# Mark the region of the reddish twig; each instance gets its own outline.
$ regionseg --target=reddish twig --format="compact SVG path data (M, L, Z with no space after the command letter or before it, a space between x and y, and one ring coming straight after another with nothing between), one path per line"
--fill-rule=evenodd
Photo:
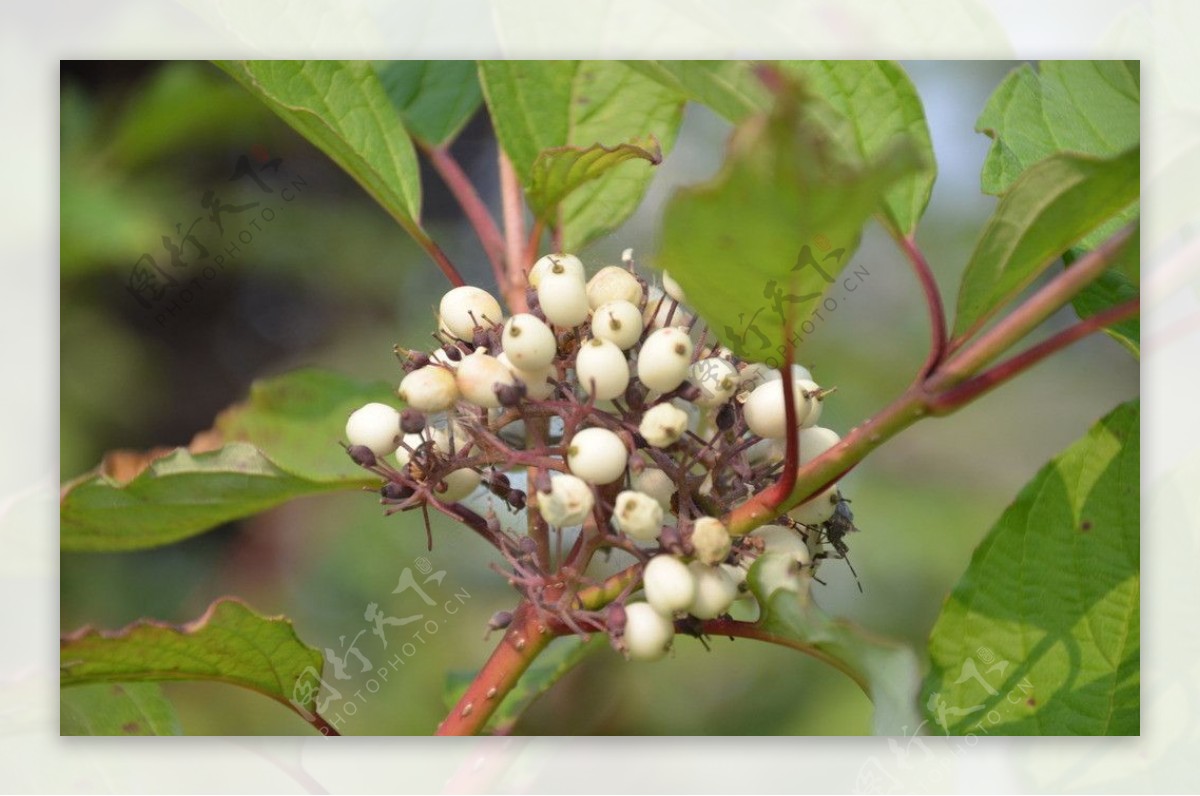
M511 161L501 148L499 155L499 168L505 243L506 247L505 262L506 284L502 289L511 312L515 314L526 310L525 287L526 283L524 258L525 242L524 204L519 180Z
M922 379L928 377L940 363L946 354L947 342L947 329L945 311L936 281L925 257L912 236L900 236L897 241L912 265L916 276L922 288L929 315L931 330L931 346L929 355L919 374Z
M457 201L475 232L491 265L498 289L503 292L505 288L504 256L504 239L494 219L469 178L446 146L436 147L422 145L422 149Z

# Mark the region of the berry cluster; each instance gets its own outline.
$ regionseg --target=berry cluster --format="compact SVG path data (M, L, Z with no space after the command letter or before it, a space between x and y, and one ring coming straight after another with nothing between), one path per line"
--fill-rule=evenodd
M662 290L638 276L628 250L622 266L606 266L587 279L582 261L570 254L546 255L528 273L528 311L505 318L494 296L470 285L449 290L439 303L437 346L431 352L396 351L406 373L398 389L404 411L373 402L352 413L345 427L350 457L384 479L382 501L392 511L434 507L473 528L498 547L508 566L503 573L545 619L576 633L605 632L630 659L652 660L667 653L677 628L725 615L741 594L750 563L765 552L778 553L780 577L805 584L828 542L841 554L849 515L835 484L769 525L742 536L732 537L720 517L779 479L789 435L797 435L800 465L820 455L840 441L837 433L817 425L827 394L802 366L793 366L787 386L780 371L741 359L715 341L684 305L680 287L664 272ZM573 595L590 582L585 571L593 552L619 550L632 557L636 574L612 603L599 610L584 610ZM529 511L529 524L555 536L557 555L533 537L503 529L493 507L483 517L462 502L474 493L490 494L511 512ZM792 389L795 425L788 427L784 390ZM563 530L577 529L571 549L563 556Z

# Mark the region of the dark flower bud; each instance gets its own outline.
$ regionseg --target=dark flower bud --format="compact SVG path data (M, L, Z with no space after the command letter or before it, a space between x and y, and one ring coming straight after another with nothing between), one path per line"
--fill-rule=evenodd
M426 418L423 412L411 408L407 408L401 411L400 420L400 428L407 434L414 434L418 433L424 429L426 424Z
M526 388L524 384L519 382L508 384L498 382L492 387L501 406L510 408L516 406L526 394Z
M375 466L377 460L373 451L369 448L363 445L352 445L347 448L347 452L354 462L363 467L371 467Z

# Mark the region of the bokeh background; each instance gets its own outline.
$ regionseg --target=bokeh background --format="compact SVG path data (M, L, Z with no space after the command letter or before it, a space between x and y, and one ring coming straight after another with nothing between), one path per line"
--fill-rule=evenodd
M211 65L191 62L63 62L61 74L61 476L64 481L93 467L106 450L185 444L223 408L245 397L252 380L304 366L331 368L364 379L399 379L392 345L425 346L443 281L433 264L352 180ZM419 515L384 516L370 495L350 494L306 499L175 545L133 554L62 554L60 623L65 632L87 623L111 629L143 616L178 622L195 619L214 598L235 593L261 612L288 614L307 643L337 649L361 630L364 607L372 601L400 616L402 596L391 594L401 570L423 555L447 573L445 585L471 595L452 617L339 727L347 734L427 734L441 718L444 675L480 665L493 645L482 638L488 616L513 602L482 544L445 523L435 524L435 550L427 555ZM1098 335L952 417L918 424L887 444L842 482L862 532L849 541L864 593L841 561L824 566L817 599L830 611L922 648L941 605L991 523L1038 468L1114 405L1138 393L1138 364L1114 342ZM651 665L626 663L608 649L594 654L533 707L516 731L535 734L861 734L869 732L870 703L846 677L793 652L745 641L712 640L712 651L681 637L670 660ZM877 228L870 228L852 266L870 274L808 340L799 355L822 384L840 388L826 406L823 423L844 432L879 408L907 384L926 353L928 330L922 298L903 258ZM200 209L201 195L213 188L228 202L253 195L224 187L239 155L267 151L308 184L238 259L162 325L125 291L131 263ZM961 269L995 200L980 194L977 179L989 140L973 130L975 118L1012 62L906 62L924 102L940 170L919 238L951 307ZM720 164L730 125L697 106L689 106L681 134L639 211L623 228L580 254L592 269L615 261L627 246L652 262L661 211L675 187L707 179ZM168 685L189 734L287 734L312 732L295 715L259 695L215 684ZM435 174L425 174L426 226L472 283L489 286L491 278L481 251ZM495 207L495 141L481 113L458 140L454 152ZM388 658L368 632L357 646L378 668ZM350 693L366 687L367 674L337 685ZM1065 311L1047 329L1070 323Z

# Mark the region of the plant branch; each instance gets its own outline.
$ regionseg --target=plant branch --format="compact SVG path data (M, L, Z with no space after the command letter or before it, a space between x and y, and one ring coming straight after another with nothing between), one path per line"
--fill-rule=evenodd
M1108 326L1136 316L1140 310L1140 297L1135 297L1087 318L1081 321L984 372L937 395L930 401L933 414L947 414L970 402L1069 345Z
M525 232L523 199L519 180L511 161L501 148L499 154L499 167L505 242L506 246L505 263L506 281L502 289L511 313L526 312L525 286L526 282L524 257L525 247Z
M549 568L551 559L548 523L542 518L535 500L529 500L526 507L527 517L527 535L535 541L537 559L542 567ZM549 422L547 417L528 418L526 425L529 450L539 450L544 448ZM531 465L527 473L528 495L533 498L540 475L540 468L536 465Z
M1113 235L1101 245L1081 258L1053 279L974 342L960 350L939 367L926 383L933 391L943 391L967 379L1010 348L1100 276L1121 253L1133 234L1134 227L1130 226Z
M811 656L839 670L851 679L870 697L869 684L861 674L841 660L812 645L804 643L799 640L771 633L755 623L719 618L705 621L701 624L701 631L708 635L751 639L775 644L791 648Z
M458 287L466 284L465 280L461 275L445 253L429 236L425 231L414 224L405 226L411 235L432 258L453 286Z
M947 341L947 331L945 311L938 286L926 259L912 236L900 236L897 241L912 265L916 276L922 288L929 315L931 330L931 346L930 353L921 371L920 377L924 379L932 373L946 355Z
M423 144L422 149L457 201L475 232L492 267L498 288L503 292L505 285L504 258L504 239L494 219L470 179L450 152L448 147Z
M513 613L513 619L503 638L463 695L437 729L436 735L473 735L481 732L502 701L535 659L554 638L555 632L541 621L530 603L522 601Z
M330 736L340 736L340 732L324 718L317 713L308 714L312 717L302 716L307 722L323 735Z

